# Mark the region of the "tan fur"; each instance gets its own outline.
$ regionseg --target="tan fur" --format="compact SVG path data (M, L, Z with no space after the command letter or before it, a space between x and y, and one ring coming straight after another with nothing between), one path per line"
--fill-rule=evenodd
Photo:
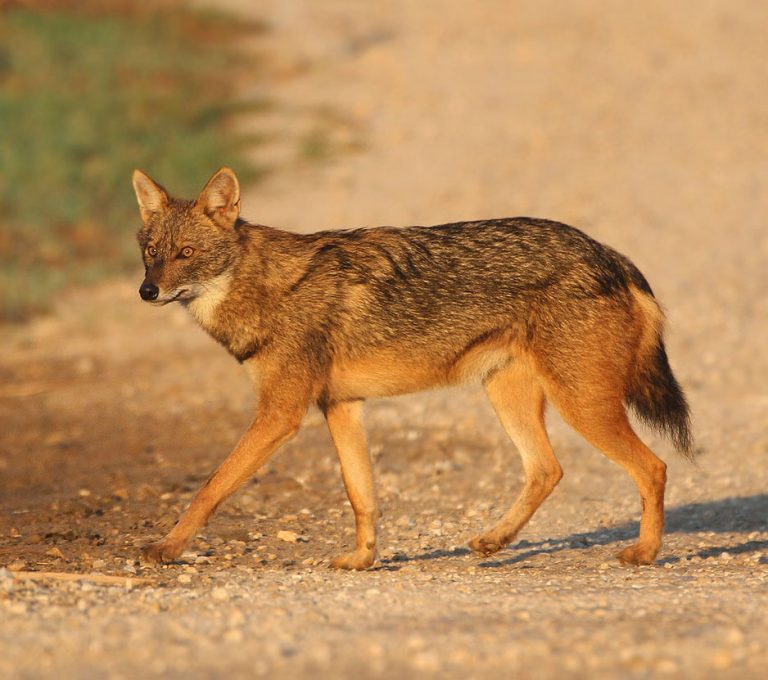
M401 229L388 228L296 235L239 220L239 185L233 172L226 168L213 175L195 202L177 200L142 172L134 173L134 185L145 225L138 234L147 273L140 294L154 304L181 301L200 325L246 366L260 397L256 417L233 451L207 481L170 534L143 550L145 558L156 561L175 559L218 506L295 434L309 405L317 404L324 412L337 452L357 528L355 549L331 562L337 568L365 569L375 561L377 508L371 464L362 420L364 399L481 381L502 424L519 451L527 478L521 493L495 527L471 540L472 549L487 556L510 543L563 476L543 424L546 405L549 401L578 432L627 470L639 488L643 506L639 542L618 555L625 563L652 563L661 545L666 466L634 435L624 405L629 402L644 418L674 434L682 452L690 452L687 405L670 370L662 339L663 316L643 276L627 259L567 225L525 218Z
M637 321L640 331L638 340L637 355L646 357L656 346L659 337L663 331L664 321L664 314L657 301L652 297L634 287L629 287L637 312Z
M329 397L332 402L354 399L388 397L415 392L447 384L447 376L435 366L419 360L419 357L406 357L399 350L378 352L375 356L356 359L341 359L333 363L330 369L328 383Z
M469 546L481 554L489 555L510 543L539 506L553 490L562 477L562 471L549 442L544 422L545 395L543 382L530 359L525 357L496 372L485 384L486 391L505 430L518 448L526 475L526 483L520 495L511 508L494 528L484 534L472 539Z
M338 402L327 410L327 420L340 462L346 490L355 514L357 527L356 546L354 551L336 558L332 563L333 567L348 569L365 569L374 563L376 551L376 522L378 515L376 504L373 476L363 423L363 401Z

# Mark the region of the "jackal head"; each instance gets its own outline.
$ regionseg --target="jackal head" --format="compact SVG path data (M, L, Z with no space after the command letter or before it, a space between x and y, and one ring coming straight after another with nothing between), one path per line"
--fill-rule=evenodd
M190 302L207 291L213 281L230 271L240 254L235 226L239 215L240 196L238 179L230 168L222 168L213 175L195 201L172 198L165 189L140 170L133 172L133 185L139 204L143 225L137 235L145 267L145 277L139 289L141 299L160 306L174 301Z

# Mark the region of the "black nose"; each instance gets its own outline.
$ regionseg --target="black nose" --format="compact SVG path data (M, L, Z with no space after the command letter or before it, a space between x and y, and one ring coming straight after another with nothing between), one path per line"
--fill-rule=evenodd
M139 292L142 299L146 301L151 301L157 299L159 292L159 288L151 282L144 281L140 287Z

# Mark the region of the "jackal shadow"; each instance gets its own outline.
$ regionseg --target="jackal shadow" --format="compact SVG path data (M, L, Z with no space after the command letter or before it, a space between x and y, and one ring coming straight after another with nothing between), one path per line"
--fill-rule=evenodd
M744 497L729 497L713 501L693 503L667 509L665 534L693 533L701 531L721 533L744 533L768 531L768 493ZM613 527L605 527L588 532L572 534L566 537L534 542L523 540L511 545L505 552L516 551L513 555L480 563L481 567L496 567L520 563L538 554L550 554L569 549L584 549L594 546L603 546L636 539L639 529L639 522L633 521ZM738 545L713 546L697 551L693 555L704 558L716 556L725 551L731 554L741 554L768 549L768 540L750 540ZM413 556L398 555L389 560L382 560L383 569L391 569L399 562L404 562L462 556L471 552L467 547L450 550L437 550ZM669 556L661 559L660 563L672 563L680 561L681 557Z

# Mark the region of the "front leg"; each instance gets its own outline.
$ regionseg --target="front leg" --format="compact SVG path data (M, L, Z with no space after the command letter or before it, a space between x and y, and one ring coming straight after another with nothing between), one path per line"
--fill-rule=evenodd
M331 435L340 461L342 474L348 497L355 513L356 525L356 547L354 551L335 558L331 563L334 568L361 570L368 568L373 564L376 554L376 519L378 518L372 469L362 420L363 410L363 400L334 403L329 406L325 414Z
M261 467L281 445L293 437L298 429L307 405L300 401L278 405L266 400L259 408L259 413L231 453L204 484L172 530L160 541L145 546L142 550L142 557L151 563L172 561L178 558L193 538L199 528L205 524L217 507Z

